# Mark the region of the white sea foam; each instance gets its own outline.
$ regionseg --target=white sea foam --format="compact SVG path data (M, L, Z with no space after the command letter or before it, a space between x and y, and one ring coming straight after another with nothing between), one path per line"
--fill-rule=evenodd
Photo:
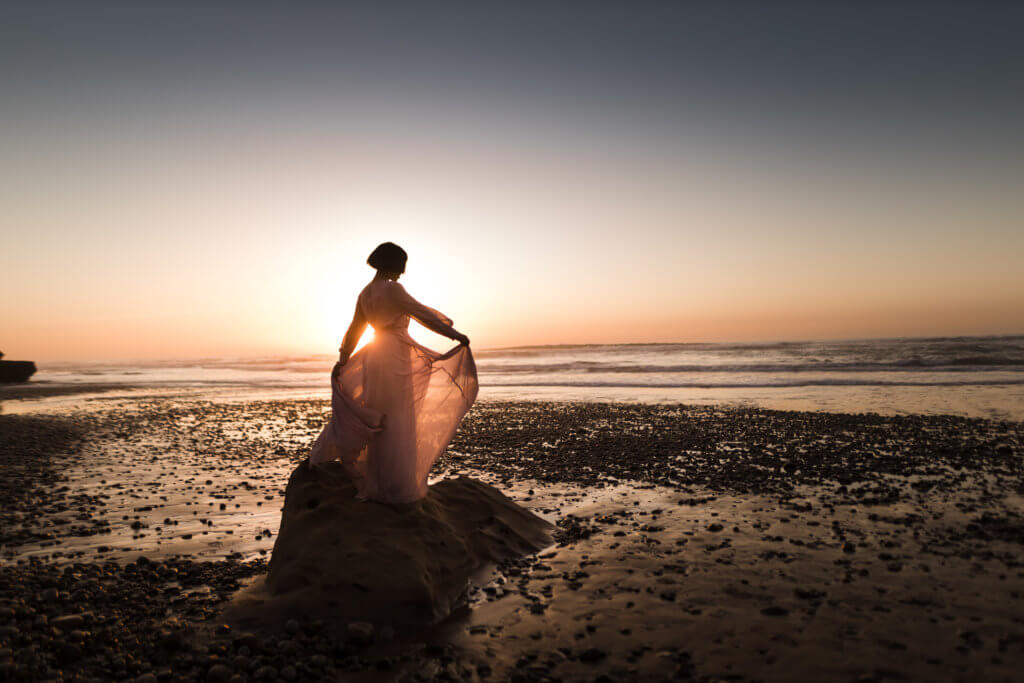
M1024 336L721 344L689 343L542 346L473 350L478 362L482 398L639 401L713 401L834 410L897 412L944 412L1024 419ZM30 384L41 386L93 384L173 389L192 388L224 393L243 388L251 391L305 390L312 396L327 394L329 372L335 357L326 355L248 358L217 358L115 363L40 363L40 371Z

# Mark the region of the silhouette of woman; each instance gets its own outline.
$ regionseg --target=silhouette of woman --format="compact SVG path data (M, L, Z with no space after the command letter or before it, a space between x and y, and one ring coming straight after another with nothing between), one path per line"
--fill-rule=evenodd
M332 411L330 420L312 447L310 464L339 459L355 482L360 498L389 503L409 503L426 495L429 470L451 440L460 421L477 397L478 385L475 364L469 348L469 339L452 327L452 321L438 311L416 301L397 281L405 269L408 254L396 244L386 242L376 247L366 262L377 270L375 277L359 294L353 318L339 350L339 359L332 372ZM444 355L414 342L407 329L411 317L433 331L460 342ZM368 323L375 331L373 342L352 354Z

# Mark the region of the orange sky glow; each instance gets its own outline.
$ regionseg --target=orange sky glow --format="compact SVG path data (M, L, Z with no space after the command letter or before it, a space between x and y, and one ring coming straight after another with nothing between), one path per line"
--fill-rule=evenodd
M924 126L901 128L894 104L876 101L873 122L850 124L796 98L774 124L755 107L718 102L713 80L702 100L686 89L665 102L611 93L601 106L555 87L539 92L449 80L428 87L368 76L341 83L292 80L206 83L203 69L180 76L145 72L157 85L99 59L93 70L73 80L73 64L39 60L38 70L7 84L17 92L0 124L0 219L3 229L0 347L9 357L42 361L334 353L361 288L373 276L365 257L382 240L398 242L411 256L403 282L412 295L449 315L477 347L579 343L780 340L1024 333L1023 175L1018 158L983 140L965 150L944 146L960 138L936 135L933 147L900 137L928 132ZM419 338L438 347L447 343L421 330ZM31 65L32 42L25 42L21 61ZM162 77L179 89L158 87Z

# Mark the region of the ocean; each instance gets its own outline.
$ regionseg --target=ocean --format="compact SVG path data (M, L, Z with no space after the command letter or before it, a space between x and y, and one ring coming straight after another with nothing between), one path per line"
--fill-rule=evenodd
M753 343L714 343L598 344L475 349L483 400L520 400L716 403L775 409L894 414L948 414L1024 421L1024 336L1005 336ZM332 354L251 358L216 358L135 362L40 363L38 372L18 396L31 395L32 388L97 388L114 395L202 393L218 399L245 398L256 396L329 397L328 374L335 358Z

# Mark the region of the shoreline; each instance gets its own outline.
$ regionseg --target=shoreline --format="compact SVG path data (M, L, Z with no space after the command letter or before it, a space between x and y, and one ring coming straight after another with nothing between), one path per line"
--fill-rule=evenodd
M886 680L893 677L1010 680L1024 653L1024 423L960 417L852 415L684 405L482 402L473 408L434 473L437 477L467 475L487 481L558 526L555 546L490 570L471 586L467 608L426 632L351 639L323 636L315 623L282 624L281 634L218 633L216 617L235 589L260 572L275 538L286 476L321 428L329 403L321 400L210 401L177 397L147 399L55 415L0 415L0 433L9 506L3 513L3 554L0 563L0 667L12 675L48 676L58 670L126 679L146 674L205 680L212 668L231 675L315 678L366 671L383 680L427 680L421 672L445 672L454 680L505 680L516 669L529 680L636 679Z
M861 388L834 387L833 395L823 402L806 397L788 396L779 389L755 397L732 390L717 390L717 395L704 395L685 398L661 394L657 388L638 390L629 395L616 395L581 397L571 394L535 392L529 397L503 393L500 388L488 387L475 404L597 404L670 407L674 405L716 407L725 409L760 410L793 413L824 413L838 415L877 415L887 417L953 417L1001 422L1024 422L1024 387L1020 388L1020 408L984 406L983 402L959 399L945 403L945 409L917 410L900 407L914 402L910 399L878 405L845 397L844 392ZM103 411L118 407L114 403L123 403L127 407L136 402L152 400L211 401L227 403L243 403L273 401L329 401L329 391L304 387L278 387L183 385L159 387L140 385L68 385L61 387L0 386L0 414L66 414L87 408Z
M823 384L810 386L742 384L701 388L697 384L686 388L658 384L606 384L495 383L485 374L478 402L574 403L604 403L670 406L679 404L838 414L933 415L976 417L994 420L1024 421L1024 384L1019 381L970 383L949 388L930 384L908 386ZM203 380L198 377L154 380L139 376L132 382L86 380L69 382L43 378L29 383L0 385L0 413L14 414L71 411L96 404L178 398L187 401L206 399L227 402L329 399L329 389L316 372L316 382L286 380L286 374L270 381L227 377ZM306 378L315 376L304 372Z

